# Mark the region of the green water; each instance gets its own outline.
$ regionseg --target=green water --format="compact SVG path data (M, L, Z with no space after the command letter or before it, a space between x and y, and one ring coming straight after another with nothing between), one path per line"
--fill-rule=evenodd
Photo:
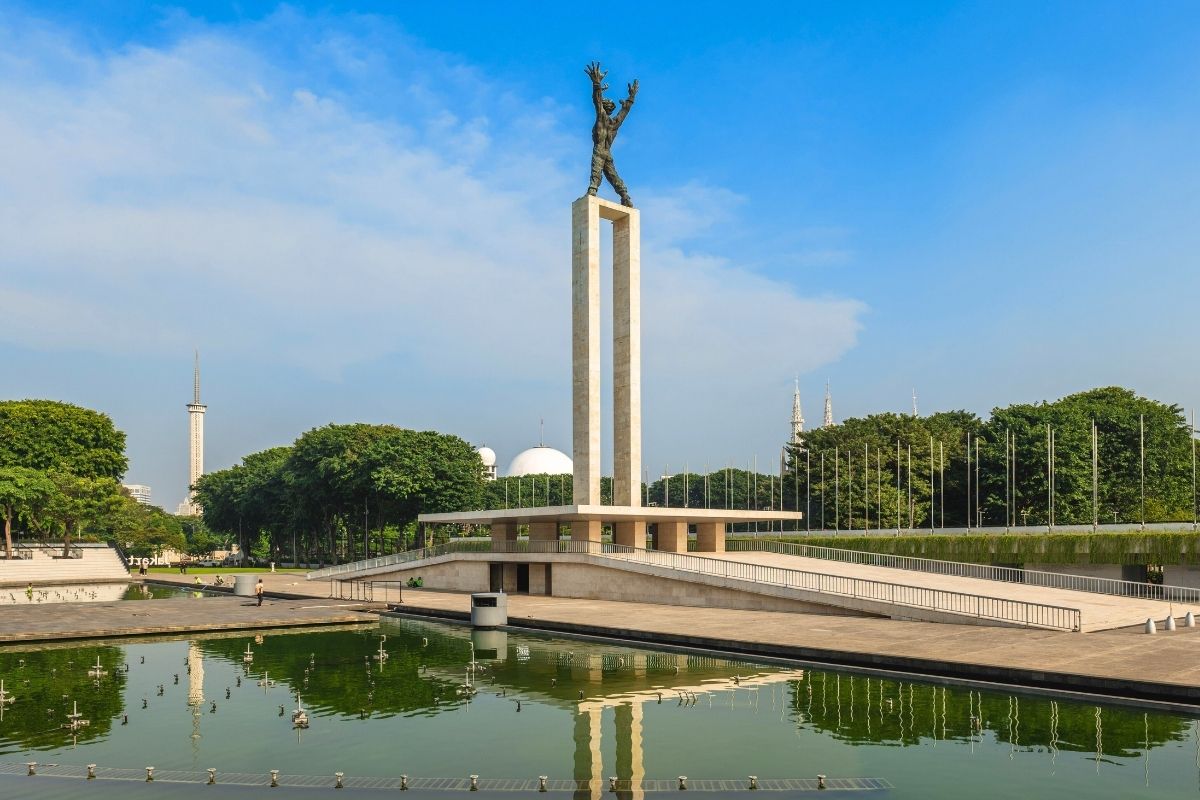
M0 761L27 761L230 772L380 776L532 778L659 778L807 778L815 776L881 778L896 786L883 795L896 798L1085 796L1094 798L1193 797L1200 787L1200 757L1196 721L1187 716L869 677L845 672L793 668L514 633L481 633L454 626L402 619L361 628L196 638L192 640L0 650L0 677L17 701L5 707L0 722ZM293 730L290 717L299 690L312 722L307 730ZM74 701L90 724L72 733L62 727ZM86 673L98 658L106 674L95 680ZM384 635L387 660L374 659ZM478 667L470 673L473 643ZM248 644L254 661L242 662ZM478 693L463 693L468 681Z

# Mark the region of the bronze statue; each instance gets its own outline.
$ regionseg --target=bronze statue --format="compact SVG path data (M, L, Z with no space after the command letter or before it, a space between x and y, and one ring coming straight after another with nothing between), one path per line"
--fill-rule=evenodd
M599 62L593 62L584 70L593 83L592 95L596 113L596 121L592 129L593 147L590 184L586 194L596 196L603 175L619 195L623 206L633 207L627 188L616 171L611 152L611 148L619 130L634 102L639 85L636 79L628 85L628 97L621 102L620 110L616 112L616 104L602 95L609 87L603 82L608 72L602 70Z

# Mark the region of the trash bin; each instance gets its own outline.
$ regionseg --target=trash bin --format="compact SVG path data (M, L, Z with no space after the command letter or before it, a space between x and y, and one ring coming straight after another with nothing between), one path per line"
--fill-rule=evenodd
M238 596L249 597L255 596L255 589L259 576L256 574L236 574L234 582L234 595Z
M478 628L493 628L507 625L507 595L501 592L490 592L488 593L475 593L471 595L471 625Z

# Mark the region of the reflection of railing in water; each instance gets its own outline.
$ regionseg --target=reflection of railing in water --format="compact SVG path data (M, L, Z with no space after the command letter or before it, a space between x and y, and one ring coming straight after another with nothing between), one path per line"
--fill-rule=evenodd
M391 603L398 603L403 601L403 582L359 579L337 580L331 580L329 597L342 600L368 602Z

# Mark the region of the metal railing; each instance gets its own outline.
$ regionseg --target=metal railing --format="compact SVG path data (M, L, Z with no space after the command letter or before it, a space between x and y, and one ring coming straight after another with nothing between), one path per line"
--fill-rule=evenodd
M354 579L342 580L330 579L329 598L353 601L389 603L394 602L403 602L403 592L404 584L400 581L381 581L365 579Z
M340 575L399 565L452 553L469 552L492 552L492 545L490 541L473 539L458 541L452 540L444 544L400 552L361 561L344 563L312 571L306 574L306 580L321 580L335 578Z
M1000 566L939 560L762 540L731 540L726 541L726 552L769 552L801 557L954 576L1110 595L1188 603L1200 603L1200 588L1152 584L1140 582Z
M1022 625L1073 631L1081 630L1081 611L1073 608L867 579L841 576L671 552L639 550L606 545L617 550L605 554L611 557L691 572L775 586L887 603Z
M602 542L517 540L505 542L454 542L322 570L308 575L309 579L333 578L337 575L395 566L456 553L478 553L583 554L783 588L808 591L961 615L1014 624L1072 631L1081 630L1081 612L1074 608L868 579L849 577L665 551L645 550Z

